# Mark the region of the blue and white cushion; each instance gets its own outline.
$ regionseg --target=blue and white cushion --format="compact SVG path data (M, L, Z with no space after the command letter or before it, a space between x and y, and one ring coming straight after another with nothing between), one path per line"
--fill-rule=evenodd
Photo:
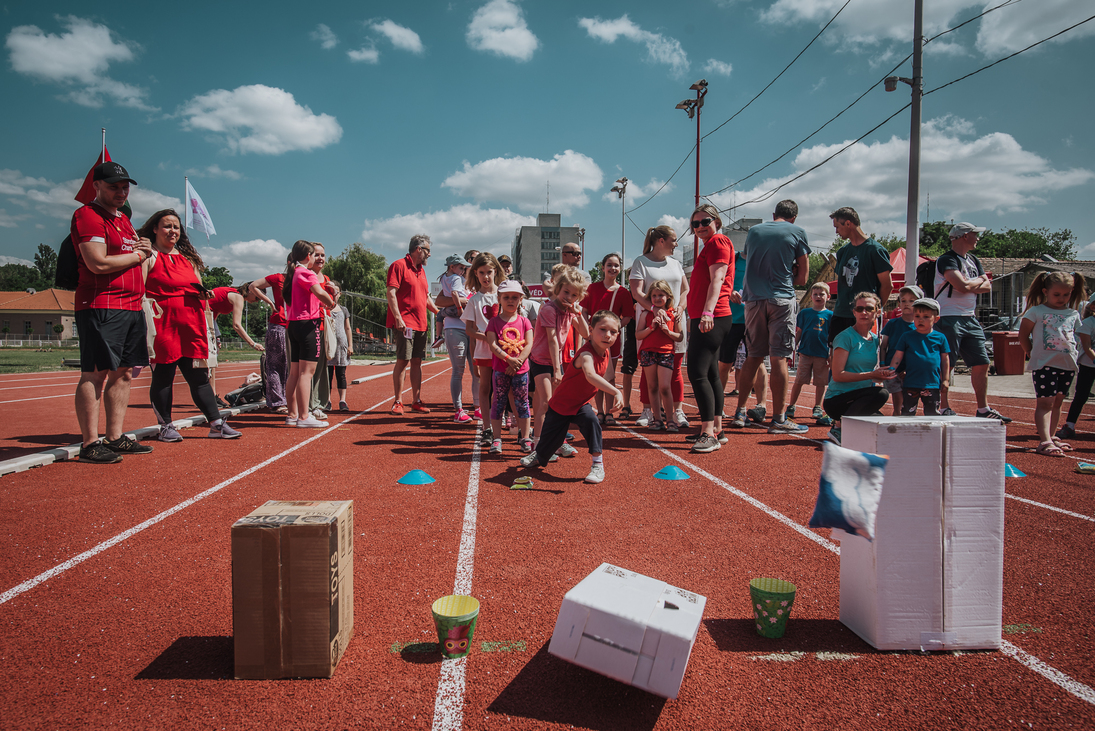
M873 541L876 516L881 495L885 468L889 460L887 456L864 453L848 449L829 443L823 443L824 454L816 504L808 525L813 528L838 528Z

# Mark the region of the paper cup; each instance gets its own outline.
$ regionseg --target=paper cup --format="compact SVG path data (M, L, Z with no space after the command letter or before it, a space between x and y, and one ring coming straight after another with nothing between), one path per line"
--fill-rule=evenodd
M789 582L772 578L758 578L750 580L750 592L753 609L756 619L756 627L759 635L770 638L781 638L784 634L789 614L795 598L796 586Z
M449 595L436 600L431 607L437 630L440 649L443 656L450 659L463 657L469 654L478 617L480 604L475 597L461 595Z

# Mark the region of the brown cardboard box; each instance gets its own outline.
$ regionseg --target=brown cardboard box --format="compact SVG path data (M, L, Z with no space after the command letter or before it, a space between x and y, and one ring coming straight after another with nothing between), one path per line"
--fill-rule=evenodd
M353 501L269 501L231 526L235 675L236 679L274 679L292 677L331 677L353 634Z

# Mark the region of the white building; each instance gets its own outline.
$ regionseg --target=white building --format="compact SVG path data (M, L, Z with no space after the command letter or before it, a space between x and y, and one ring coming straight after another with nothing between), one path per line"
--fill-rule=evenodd
M560 261L560 248L567 243L579 243L578 227L561 227L561 214L541 213L538 217L537 226L523 226L516 233L511 255L514 267L514 273L519 279L527 284L540 283Z

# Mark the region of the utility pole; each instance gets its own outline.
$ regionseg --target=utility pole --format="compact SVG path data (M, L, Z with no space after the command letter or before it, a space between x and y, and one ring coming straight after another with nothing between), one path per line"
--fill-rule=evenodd
M623 266L625 251L625 212L626 188L629 181L625 176L616 181L617 185L612 188L610 192L617 192L621 202L621 266Z
M695 208L699 208L700 192L700 144L701 140L700 127L700 120L701 112L708 85L704 78L691 85L690 89L696 91L696 99L687 99L680 102L675 108L685 110L690 118L696 118L696 167L695 190ZM698 238L693 234L694 243L693 262L698 255Z
M922 115L921 108L923 93L922 63L923 35L923 0L915 0L914 9L914 22L913 75L911 79L900 77L887 77L884 82L886 91L894 91L898 81L908 84L912 90L910 133L910 148L907 211L905 284L908 286L915 282L916 272L919 256L919 233L918 206L920 174L921 122Z

